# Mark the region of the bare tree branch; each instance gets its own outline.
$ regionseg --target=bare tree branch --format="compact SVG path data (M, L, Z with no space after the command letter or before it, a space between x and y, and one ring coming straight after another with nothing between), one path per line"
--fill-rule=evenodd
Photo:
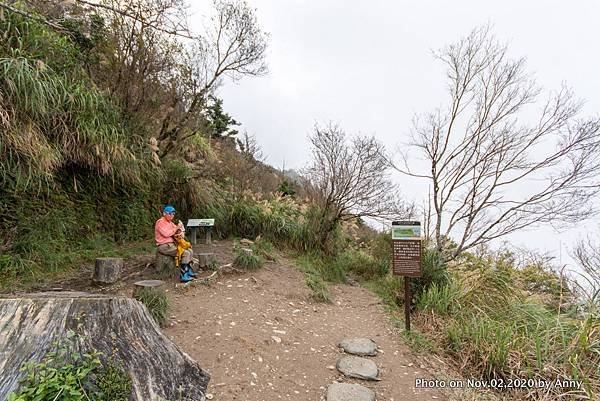
M0 2L0 8L2 8L30 19L35 21L40 22L62 33L67 33L65 32L69 31L62 26L54 22L27 12L3 2Z
M195 66L191 72L193 85L189 98L185 105L185 109L178 121L173 121L172 117L167 115L159 136L161 140L177 138L180 132L201 110L205 106L207 98L218 86L221 80L226 76L234 80L247 76L260 76L267 73L267 67L265 57L268 40L268 35L262 31L251 8L244 2L237 0L215 0L215 14L212 19L212 26L203 38L195 41L192 49L189 53L189 64Z
M126 17L143 24L150 28L154 29L167 34L195 40L199 39L199 37L190 34L188 28L175 25L170 29L165 27L162 23L150 21L143 17L143 15L131 13L124 10L118 7L112 6L108 4L89 1L87 0L74 0L75 2L96 8L101 8Z
M596 288L600 289L600 239L589 237L584 240L579 240L573 252L573 256L579 263L579 264L587 274L593 281Z

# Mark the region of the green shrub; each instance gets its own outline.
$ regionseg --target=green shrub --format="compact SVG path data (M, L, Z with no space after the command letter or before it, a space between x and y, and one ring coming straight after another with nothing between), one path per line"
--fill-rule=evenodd
M9 394L8 401L39 401L46 400L69 401L127 401L131 394L132 382L130 377L124 373L121 363L112 358L108 358L106 366L103 365L100 359L103 353L95 352L81 354L76 351L76 333L69 331L65 340L52 344L55 348L47 353L39 363L28 362L22 368L26 375L20 381L18 391Z
M305 280L307 285L312 292L312 296L315 301L319 302L330 303L331 301L331 297L327 285L319 274L315 272L306 272L305 275Z
M385 276L389 270L389 266L387 261L379 261L370 255L360 250L347 249L336 257L333 262L334 268L346 272L351 273L362 279L369 280Z
M135 294L135 299L139 301L145 305L151 315L160 327L164 327L167 322L168 311L170 306L167 295L159 291L149 288L143 288Z
M513 295L515 295L517 290L510 278L509 272L505 270L501 270L484 266L465 272L461 280L461 284L463 288L463 292L460 298L461 303L475 309L482 309L492 313L504 310Z
M132 381L130 377L124 373L124 369L121 361L117 360L113 357L109 357L103 367L97 375L95 382L98 389L99 395L98 400L107 401L128 401L132 391Z
M418 299L421 293L425 291L435 282L439 289L450 282L450 277L446 263L443 258L443 255L434 248L425 246L422 252L422 277L411 279L411 292L414 300Z
M404 293L404 284L403 279L390 273L386 275L364 283L366 287L378 295L384 302L387 305L393 309L397 308L399 299L403 299Z
M262 238L259 236L254 242L251 248L252 250L265 259L269 261L276 261L276 253L275 248L271 242Z
M369 244L369 249L370 253L377 261L381 262L385 262L388 267L392 264L392 239L390 233L377 233L372 239Z
M264 258L260 255L256 254L251 248L249 252L242 248L236 247L235 251L235 257L233 262L233 266L245 269L249 269L252 270L262 268L265 262Z
M346 283L346 275L341 265L334 263L323 257L320 253L312 252L313 253L308 253L301 256L297 259L298 264L305 273L309 273L320 277L324 281L336 283Z
M294 184L287 180L284 180L280 185L277 190L277 191L281 193L285 196L294 196L296 193L296 189L294 188Z
M410 331L404 330L401 332L402 336L414 351L419 352L423 352L430 353L437 349L434 342L433 342L425 335L416 329L412 327ZM399 328L404 326L404 322L399 320L395 321L395 326Z

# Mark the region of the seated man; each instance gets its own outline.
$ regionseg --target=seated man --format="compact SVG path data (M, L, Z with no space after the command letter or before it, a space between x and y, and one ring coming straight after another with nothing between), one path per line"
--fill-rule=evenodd
M193 271L191 265L193 254L191 246L183 237L184 229L183 225L180 220L178 225L174 224L173 220L175 213L175 208L170 205L166 205L163 210L163 216L155 222L155 240L158 248L158 252L165 255L176 257L176 263L180 268L180 281L187 282L193 279L196 275Z

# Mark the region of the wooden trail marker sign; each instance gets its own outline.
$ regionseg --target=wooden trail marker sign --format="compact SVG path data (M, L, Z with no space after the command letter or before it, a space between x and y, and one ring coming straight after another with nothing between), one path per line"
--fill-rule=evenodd
M416 221L392 221L393 263L393 274L403 276L405 286L404 291L405 297L404 301L405 307L405 322L406 330L410 332L410 305L412 297L410 291L410 277L422 277L421 261L422 255L421 232L421 227L420 222Z

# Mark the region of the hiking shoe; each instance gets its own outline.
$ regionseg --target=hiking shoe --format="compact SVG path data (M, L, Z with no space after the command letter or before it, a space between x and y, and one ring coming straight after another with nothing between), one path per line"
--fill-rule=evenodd
M198 276L197 275L197 273L192 269L191 265L187 265L189 266L187 272L186 272L189 276L194 277Z
M189 274L190 273L186 271L185 273L180 275L180 281L183 282L188 282L193 280L194 279L192 275L191 277Z

